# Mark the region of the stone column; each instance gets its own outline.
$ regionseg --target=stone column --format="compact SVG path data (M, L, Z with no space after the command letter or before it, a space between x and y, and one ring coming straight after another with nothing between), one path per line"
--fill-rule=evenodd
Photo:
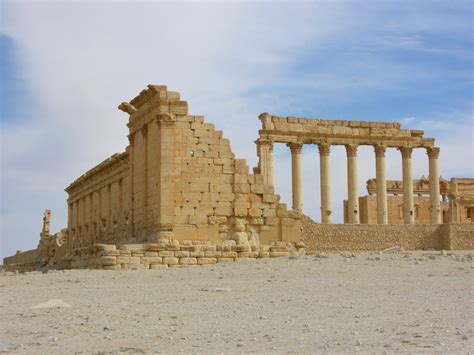
M321 197L321 223L328 224L332 223L331 191L330 163L330 145L327 143L320 143L318 147L319 147L320 159L320 175Z
M289 143L288 145L291 151L292 171L292 203L293 201L292 209L294 210L303 211L303 200L302 163L302 150L303 144L299 143Z
M273 142L270 140L259 139L255 142L257 145L257 156L259 157L259 161L258 165L260 173L263 175L264 183L271 186L274 186L274 174L273 151Z
M357 159L357 145L346 145L347 161L347 167L348 189L348 200L347 207L348 219L349 223L354 224L359 224L359 215L358 192L358 182Z
M427 154L429 158L429 170L430 202L430 206L431 224L441 224L441 213L440 194L439 169L438 160L440 149L441 148L435 147L431 148L427 148Z
M387 192L386 179L385 154L386 147L382 145L376 145L374 147L376 158L376 191L377 197L377 224L388 224Z
M414 212L413 189L413 183L412 160L412 148L406 147L399 148L402 155L403 184L403 198L404 220L405 224L414 224L414 218L415 220Z

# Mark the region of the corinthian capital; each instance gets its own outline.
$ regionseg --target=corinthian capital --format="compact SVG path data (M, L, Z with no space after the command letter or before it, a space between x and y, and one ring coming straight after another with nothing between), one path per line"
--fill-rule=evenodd
M375 145L374 148L375 153L376 157L385 157L386 146L380 145Z
M320 156L329 156L330 154L330 144L323 142L318 145L318 149L319 149Z
M438 159L440 151L440 148L438 147L430 147L432 148L427 148L427 154L430 160L431 159Z
M292 154L301 154L303 146L303 144L301 143L288 143L287 145L290 149Z
M357 150L358 146L353 144L348 144L346 145L345 145L347 156L348 157L356 157L357 155Z
M397 149L401 152L402 156L402 158L405 159L411 158L412 154L412 148L408 147L401 147Z

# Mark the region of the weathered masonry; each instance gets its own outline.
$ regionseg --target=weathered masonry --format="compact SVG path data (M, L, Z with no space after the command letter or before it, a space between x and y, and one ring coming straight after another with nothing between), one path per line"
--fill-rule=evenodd
M263 126L257 143L258 166L250 170L245 159L235 159L228 139L202 116L189 115L187 102L182 100L179 93L167 90L166 86L150 85L137 96L118 108L128 114L129 144L124 151L113 155L78 178L65 189L68 194L68 227L55 234L49 234L51 214L47 209L37 249L18 253L3 260L8 269L30 270L44 267L65 268L148 269L210 264L222 262L305 254L305 244L312 248L367 250L387 247L392 243L409 248L474 248L473 224L459 223L454 226L439 225L441 213L438 162L439 148L434 146L434 139L424 138L422 131L402 130L399 123L366 122L278 117L264 113L259 116ZM399 148L403 158L403 199L404 223L414 223L414 207L411 153L416 148L426 149L429 157L429 205L431 226L388 226L387 191L384 154L386 148ZM366 144L373 145L376 153L376 194L377 226L357 225L361 220L357 187L357 146ZM320 153L322 224L316 224L303 215L302 167L301 150L304 144L317 144ZM332 225L331 191L329 158L331 145L346 145L348 161L348 225ZM285 143L290 147L292 155L293 205L289 210L274 190L273 143ZM449 202L457 206L453 211L459 215L470 202L452 192ZM461 180L455 190L463 189Z
M438 157L440 149L434 146L434 138L423 138L423 131L417 130L406 130L400 129L400 123L312 119L274 116L264 113L259 116L262 123L262 128L259 132L260 138L256 141L258 149L259 162L258 171L262 173L267 184L273 185L274 168L272 151L274 142L287 144L291 151L292 169L293 209L302 212L303 204L302 170L301 151L305 144L318 145L320 157L321 223L332 224L331 179L329 158L332 145L345 145L347 154L348 188L348 222L357 225L360 221L360 212L358 198L357 148L361 145L373 145L376 158L377 204L377 224L388 224L387 196L385 164L385 152L387 148L397 148L402 154L404 220L406 224L414 224L413 180L412 165L412 150L418 148L426 149L429 159L430 205L431 223L437 224L441 222L441 216Z

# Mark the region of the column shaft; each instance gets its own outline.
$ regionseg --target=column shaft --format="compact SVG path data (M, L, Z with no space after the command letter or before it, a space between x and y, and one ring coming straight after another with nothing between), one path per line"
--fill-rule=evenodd
M348 202L347 207L348 219L349 223L354 224L359 224L359 215L358 192L358 182L357 159L357 145L346 145L347 161L347 167L348 189Z
M302 143L290 143L288 145L291 151L292 169L292 199L293 205L291 209L301 211L303 210L303 200L302 163Z
M402 155L403 184L403 196L404 224L414 224L415 217L414 212L413 189L413 183L412 160L412 148L406 147L399 148Z
M320 174L321 196L321 219L322 223L328 224L332 223L331 191L330 159L330 145L326 143L319 144L320 162Z
M376 177L377 211L377 224L388 224L387 196L386 178L385 155L385 146L378 145L374 147L376 156Z
M273 151L273 142L269 140L264 140L260 139L256 141L257 147L257 154L259 158L259 165L258 165L260 172L263 176L265 185L266 184L274 187L274 174Z
M431 220L430 218L432 224L441 224L441 213L440 194L439 171L438 157L439 157L440 148L435 147L433 148L428 148L427 152L429 159L429 173L430 195L430 210Z

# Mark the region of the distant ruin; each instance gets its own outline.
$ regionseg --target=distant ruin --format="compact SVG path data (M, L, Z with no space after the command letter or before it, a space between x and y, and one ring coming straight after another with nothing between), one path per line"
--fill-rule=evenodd
M441 220L441 207L438 160L439 148L434 146L434 138L423 138L423 131L400 129L400 123L371 122L280 117L264 113L259 116L262 125L257 142L258 166L250 170L245 159L236 159L226 138L201 116L189 115L187 101L182 101L178 92L168 91L166 86L150 85L136 97L119 105L119 109L128 114L129 143L124 152L115 154L82 175L65 189L68 194L68 227L55 235L49 233L50 210L46 211L38 249L19 253L4 259L4 265L11 269L32 269L44 267L69 268L158 268L305 254L305 242L312 246L315 240L336 232L347 236L332 221L331 186L329 157L331 145L345 145L348 159L348 227L357 231L360 215L357 180L357 146L373 145L376 153L377 189L377 237L385 238L384 225L388 224L387 194L384 151L388 147L400 149L403 159L403 220L409 225L415 222L411 152L415 149L426 149L429 159L429 196L430 223L436 231ZM321 193L321 233L309 233L308 219L302 224L303 205L301 151L304 144L318 145L320 155ZM274 190L273 143L285 143L291 148L293 199L292 209L288 209ZM442 232L434 244L425 244L429 248L450 247L472 248L472 225L461 225L454 234ZM364 249L379 248L387 244L375 241L363 244ZM429 239L425 230L416 231L419 240ZM340 237L334 237L332 249L338 249ZM398 233L404 233L406 226L398 226ZM420 248L420 243L409 247ZM347 248L341 241L340 248Z

